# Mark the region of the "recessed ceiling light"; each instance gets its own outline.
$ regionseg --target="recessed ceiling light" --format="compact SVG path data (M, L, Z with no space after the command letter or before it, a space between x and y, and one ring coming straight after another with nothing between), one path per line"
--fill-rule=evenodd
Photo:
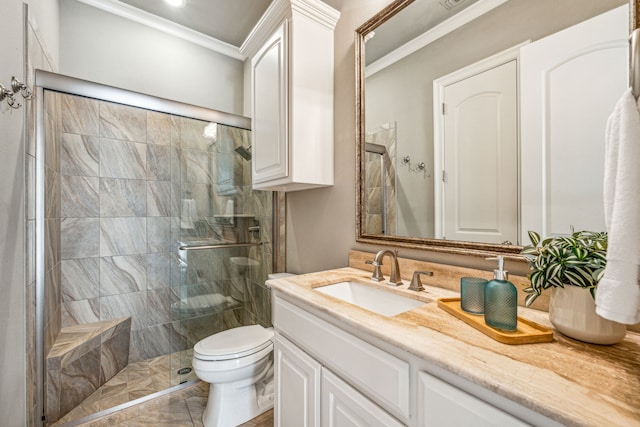
M180 8L185 6L186 4L186 0L165 0L166 3L173 7Z

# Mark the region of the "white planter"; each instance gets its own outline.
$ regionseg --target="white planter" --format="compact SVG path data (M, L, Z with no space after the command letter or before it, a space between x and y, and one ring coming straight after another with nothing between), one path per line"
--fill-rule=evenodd
M588 289L566 284L564 288L552 288L549 309L550 321L559 332L571 338L590 343L607 345L616 343L622 340L626 333L626 325L605 319L595 313L595 303Z

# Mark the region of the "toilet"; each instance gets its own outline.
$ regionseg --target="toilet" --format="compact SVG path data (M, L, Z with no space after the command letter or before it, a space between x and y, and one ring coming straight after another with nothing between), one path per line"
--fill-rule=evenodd
M250 325L226 330L210 336L200 341L194 346L192 364L195 374L203 381L210 383L209 396L203 416L204 427L235 427L254 418L273 407L273 341L274 333L272 328L265 328L260 325ZM269 279L284 277L287 273L269 274Z

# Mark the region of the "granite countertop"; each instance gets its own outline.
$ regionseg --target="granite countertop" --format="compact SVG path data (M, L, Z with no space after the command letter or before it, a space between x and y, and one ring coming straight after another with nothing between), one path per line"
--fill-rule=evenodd
M516 345L502 344L492 339L439 308L435 301L439 298L459 296L456 292L432 286L425 286L426 292L407 291L408 281L404 286L394 287L370 281L371 272L349 267L339 269L269 280L266 285L286 296L288 300L304 304L331 317L350 328L378 338L396 347L458 375L563 424L571 426L640 426L640 334L629 331L623 342L610 346L592 345L573 340L554 331L554 342ZM378 287L413 298L433 302L392 317L385 317L312 290L316 287L347 280L354 279L370 286ZM519 307L519 316L551 328L546 312Z

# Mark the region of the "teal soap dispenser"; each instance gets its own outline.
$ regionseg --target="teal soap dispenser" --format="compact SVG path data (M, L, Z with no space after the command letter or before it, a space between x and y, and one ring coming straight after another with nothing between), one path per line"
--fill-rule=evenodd
M504 260L503 256L497 256L497 258L487 258L498 261L498 269L494 271L494 279L488 282L485 288L485 323L490 326L499 329L509 331L513 331L517 329L517 291L515 286L507 280L507 273L504 269Z

